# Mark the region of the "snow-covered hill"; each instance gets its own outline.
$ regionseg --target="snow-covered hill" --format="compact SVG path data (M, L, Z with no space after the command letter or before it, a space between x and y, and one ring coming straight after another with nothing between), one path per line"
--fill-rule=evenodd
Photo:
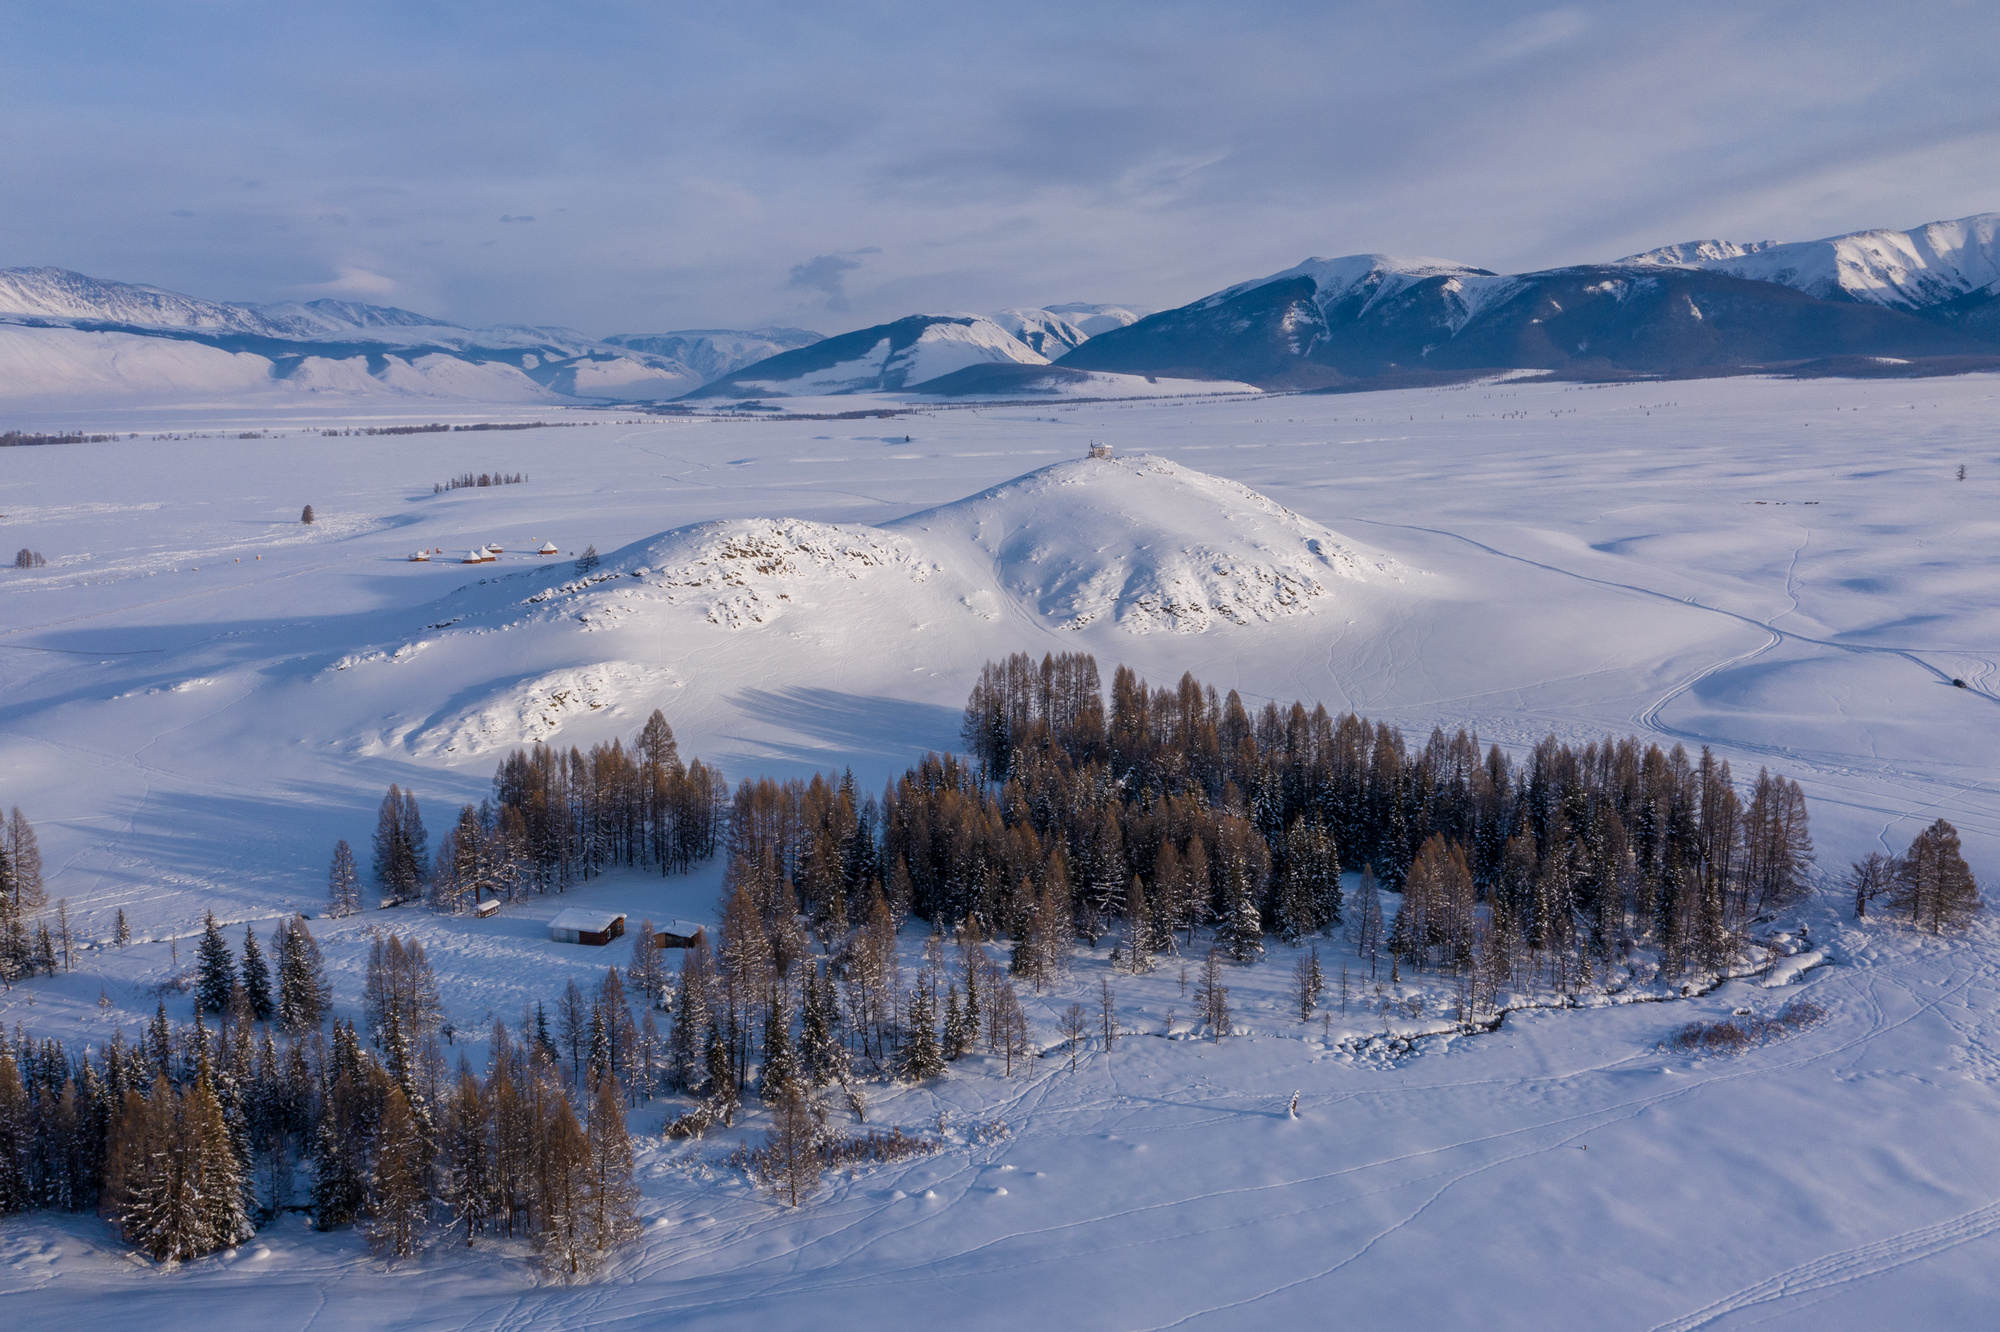
M904 390L973 365L996 363L1046 365L1047 361L987 317L968 314L919 315L829 338L808 347L774 356L738 371L703 388L696 397L814 396Z
M1817 240L1782 244L1763 242L1748 245L1717 241L1696 242L1649 251L1620 261L1625 264L1686 266L1784 285L1819 298L1865 302L1913 312L1925 311L1975 294L2000 295L2000 212L1930 223L1907 230L1870 229Z
M955 547L988 560L1000 584L1043 618L1067 630L1107 622L1132 632L1198 632L1224 623L1241 625L1307 613L1336 602L1339 585L1389 574L1389 564L1360 555L1346 539L1238 483L1197 472L1164 458L1088 458L1055 464L954 503L898 520L892 530L921 536L926 551Z

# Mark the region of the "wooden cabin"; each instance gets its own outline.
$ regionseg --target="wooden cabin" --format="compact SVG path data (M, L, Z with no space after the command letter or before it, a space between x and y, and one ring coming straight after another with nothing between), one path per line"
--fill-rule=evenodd
M702 924L674 919L656 931L654 939L656 947L680 949L696 947L705 940L705 928Z
M498 898L490 898L478 903L475 909L475 915L480 918L486 918L497 914L502 904Z
M410 562L428 562L431 557L429 551L421 550L409 555Z
M550 924L550 936L553 941L598 946L608 945L613 939L623 935L626 918L624 913L570 907L558 914Z

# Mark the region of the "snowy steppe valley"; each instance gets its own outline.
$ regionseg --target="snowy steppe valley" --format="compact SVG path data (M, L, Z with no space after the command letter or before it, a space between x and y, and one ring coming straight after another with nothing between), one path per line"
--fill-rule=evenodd
M1838 888L1849 864L1948 818L1980 876L2000 865L1995 723L2000 717L2000 377L1916 380L1730 378L1597 386L1490 379L1414 391L933 405L865 396L785 410L652 418L629 409L302 404L50 417L135 438L0 451L0 534L48 561L0 576L0 796L36 826L48 892L82 945L73 966L0 995L4 1026L81 1049L194 1013L185 973L211 910L233 946L302 911L326 959L337 1017L358 1018L371 939L388 931L424 945L458 1056L485 1070L490 1029L628 962L630 938L598 950L549 940L557 911L581 906L717 927L726 856L674 875L624 866L480 917L401 906L326 916L327 858L340 838L364 850L390 783L416 794L436 842L517 746L629 743L655 709L728 781L850 773L865 799L931 752L962 751L961 714L985 661L1078 652L1170 688L1186 673L1257 710L1297 700L1399 726L1413 749L1462 727L1521 763L1543 736L1710 747L1746 790L1761 766L1802 785L1817 859L1813 895L1754 927L1756 965L1699 993L1603 976L1570 998L1521 982L1491 1031L1456 1020L1451 978L1375 968L1344 927L1225 965L1228 1030L1203 1029L1194 1002L1211 930L1140 976L1116 964L1116 926L1042 987L1018 983L1034 1060L975 1051L915 1084L857 1068L870 1128L934 1140L936 1151L830 1171L812 1199L790 1208L728 1158L763 1141L773 1113L749 1092L732 1124L686 1140L661 1134L691 1101L668 1093L630 1108L643 1231L582 1282L544 1275L526 1239L438 1237L415 1258L377 1257L354 1227L321 1233L291 1210L225 1252L156 1268L94 1216L37 1212L0 1221L0 1309L9 1328L128 1325L249 1327L814 1326L1746 1328L1983 1326L2000 1300L2000 939L1989 920L1938 938L1878 911L1858 922ZM1735 1053L1685 1053L1664 1043L1684 1023L1773 1015L1806 998L1825 1018ZM1311 1022L1295 1011L1292 970L1310 946L1330 979ZM551 423L524 431L365 435L416 420ZM897 939L906 980L924 965L927 927L911 918ZM465 471L526 475L520 484L435 491ZM1066 1041L1064 1012L1087 1005L1091 1034ZM1107 980L1119 1037L1095 1025Z

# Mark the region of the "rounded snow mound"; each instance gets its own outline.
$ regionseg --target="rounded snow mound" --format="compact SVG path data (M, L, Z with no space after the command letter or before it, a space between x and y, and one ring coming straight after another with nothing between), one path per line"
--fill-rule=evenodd
M853 581L887 573L921 582L931 570L908 538L875 528L818 523L804 520L755 518L709 522L679 529L616 551L600 570L527 599L575 617L588 629L610 629L651 601L693 608L712 623L732 630L767 623L789 606L809 605L844 594Z
M1389 574L1388 561L1364 554L1345 539L1243 485L1151 456L1082 459L1050 466L956 502L890 523L890 529L924 532L926 544L964 542L990 558L1003 587L1061 626L1073 629L1109 622L1133 632L1199 632L1221 623L1244 625L1307 613L1334 602L1337 585Z
M553 671L502 687L481 702L455 712L411 737L410 746L419 756L435 758L463 757L550 740L571 720L595 714L618 717L640 717L660 704L669 691L684 687L679 673L662 665L609 660L587 666Z

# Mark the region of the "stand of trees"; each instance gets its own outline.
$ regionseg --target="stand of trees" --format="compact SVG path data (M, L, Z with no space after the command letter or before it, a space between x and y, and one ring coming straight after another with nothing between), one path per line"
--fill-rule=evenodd
M508 754L495 773L491 798L462 807L433 859L416 796L392 784L380 808L373 843L373 875L390 905L422 897L435 910L454 914L490 898L510 900L527 893L559 892L612 866L657 866L663 875L683 872L716 854L727 819L727 784L721 773L698 759L682 762L670 724L656 709L628 747L620 740L566 753L542 744ZM336 848L329 871L329 914L347 915L360 908L358 877L351 849L344 840Z
M1298 703L1256 711L1185 674L1174 688L1152 687L1121 666L1105 704L1094 659L1071 654L988 663L968 700L962 733L978 769L932 755L884 796L881 859L919 917L1027 938L1048 927L1042 897L1055 892L1057 927L1094 939L1118 913L1141 948L1158 950L1212 922L1225 949L1240 960L1273 928L1295 939L1340 923L1350 910L1339 894L1339 868L1358 868L1405 900L1387 937L1368 943L1397 965L1460 974L1478 968L1491 983L1528 975L1573 988L1643 941L1657 949L1666 976L1725 967L1752 922L1803 897L1813 856L1801 788L1764 770L1740 792L1725 760L1625 738L1570 745L1550 736L1519 761L1463 732L1436 730L1416 748L1393 726Z
M581 1276L638 1232L632 1152L623 1117L625 1074L643 1064L621 1033L572 1089L545 1034L520 1042L497 1023L484 1076L461 1063L448 1073L438 1042L443 1009L421 945L392 936L376 939L368 967L365 1033L350 1023L326 1022L330 996L318 949L302 918L281 921L267 951L249 937L239 960L211 919L201 947L194 1021L175 1027L162 1006L136 1041L117 1034L99 1050L70 1051L59 1041L0 1030L0 1215L33 1209L102 1212L132 1245L158 1262L180 1261L239 1244L283 1210L305 1210L321 1230L357 1225L377 1251L404 1257L443 1237L468 1244L493 1234L531 1237L554 1275ZM632 1030L614 970L607 978L591 1034ZM275 991L262 959L266 951L278 958ZM219 989L227 996L219 1012L204 1003Z
M1983 907L1973 874L1963 858L1956 828L1941 818L1916 836L1904 854L1892 858L1876 852L1851 865L1846 885L1853 894L1855 918L1865 918L1871 900L1886 896L1892 909L1922 929L1936 933L1965 927Z
M36 833L17 805L0 824L0 985L11 987L14 980L39 973L50 974L66 964L72 950L66 908L62 908L57 931L51 932L46 921L39 921L31 932L29 920L47 905Z

